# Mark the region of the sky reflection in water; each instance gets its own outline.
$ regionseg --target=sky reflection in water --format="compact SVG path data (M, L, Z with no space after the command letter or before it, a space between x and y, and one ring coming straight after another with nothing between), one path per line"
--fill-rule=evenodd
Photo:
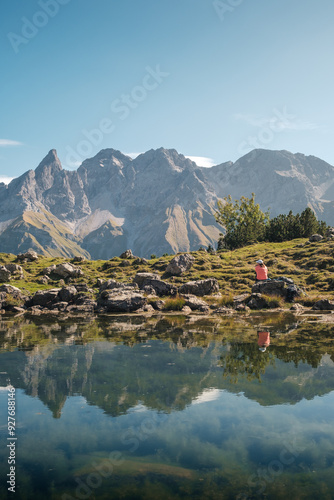
M0 386L5 387L8 377L17 390L17 489L15 499L99 498L167 498L250 498L333 498L334 421L334 349L330 326L293 322L292 318L260 319L256 322L240 323L233 320L170 318L150 319L124 318L110 321L47 324L2 322L0 326L0 373ZM1 423L1 446L0 450L1 498L10 498L4 479L8 472L6 443L7 433L6 415L7 391L0 390ZM259 348L259 331L269 331L270 341L263 353Z

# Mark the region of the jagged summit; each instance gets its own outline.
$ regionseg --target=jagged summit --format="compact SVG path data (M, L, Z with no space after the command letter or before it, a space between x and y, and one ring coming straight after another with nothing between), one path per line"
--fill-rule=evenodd
M60 161L57 155L57 151L55 149L51 149L35 170L35 174L37 175L46 168L47 168L53 171L53 172L62 170L62 166Z
M271 217L292 210L295 214L310 206L320 218L330 224L334 224L334 167L316 157L286 151L254 150L234 162L228 162L209 168L200 167L174 149L159 148L146 151L134 159L113 148L103 149L93 157L85 160L77 170L69 171L63 169L55 149L51 149L35 170L30 170L0 189L0 251L18 253L33 247L37 252L55 256L89 255L93 258L109 259L130 247L135 255L148 257L153 253L158 254L195 250L200 247L215 246L221 229L215 221L214 214L218 199L230 195L233 199L248 196L254 192L262 210L270 209Z

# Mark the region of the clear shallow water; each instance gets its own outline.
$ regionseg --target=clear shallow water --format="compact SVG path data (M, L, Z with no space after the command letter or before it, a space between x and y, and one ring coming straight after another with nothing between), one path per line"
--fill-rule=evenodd
M8 472L7 421L8 379L16 389L16 499L22 499L175 499L250 499L254 498L334 499L334 350L333 329L330 325L296 321L294 317L260 316L241 321L212 318L188 318L171 316L163 318L117 317L96 321L39 323L23 320L17 323L9 320L0 322L0 499L15 498L7 489L6 476Z

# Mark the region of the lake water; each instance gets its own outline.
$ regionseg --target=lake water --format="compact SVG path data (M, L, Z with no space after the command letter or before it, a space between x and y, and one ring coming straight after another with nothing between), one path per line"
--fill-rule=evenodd
M48 500L59 499L264 499L334 499L334 338L331 323L318 323L314 318L299 318L271 314L234 319L203 317L167 316L156 318L118 316L98 319L56 320L52 322L4 319L0 320L0 498ZM7 419L8 401L15 398L15 441L9 436ZM8 490L9 458L15 456L15 494Z

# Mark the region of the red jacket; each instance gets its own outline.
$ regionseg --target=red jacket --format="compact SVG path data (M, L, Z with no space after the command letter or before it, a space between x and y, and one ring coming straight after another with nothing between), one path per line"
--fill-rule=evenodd
M255 268L256 274L256 279L259 280L264 280L268 279L267 271L267 267L264 265L261 266L259 263Z

